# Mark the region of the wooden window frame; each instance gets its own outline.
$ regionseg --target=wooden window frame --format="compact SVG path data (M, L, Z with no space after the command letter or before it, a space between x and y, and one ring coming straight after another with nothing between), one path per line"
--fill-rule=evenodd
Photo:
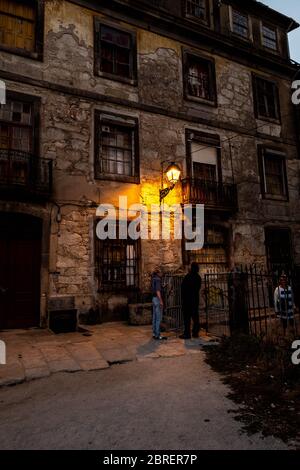
M34 51L27 51L23 49L19 48L11 47L0 43L0 50L6 52L16 55L22 56L41 61L43 60L44 38L44 0L22 0L21 4L22 3L27 3L34 4L36 9L35 35L35 44Z
M265 78L265 77L254 74L252 74L253 93L254 105L255 117L260 120L272 122L277 124L281 124L281 117L280 100L278 84L274 81ZM259 109L259 101L258 96L259 98L258 87L258 80L261 80L272 85L273 87L273 91L274 101L276 112L276 117L270 117L260 114Z
M141 241L128 239L124 240L109 240L111 239L101 240L95 236L95 273L98 284L98 292L112 292L117 293L138 292L140 283L140 272L141 250ZM102 271L104 267L108 268L112 266L112 263L108 264L104 264L103 256L105 245L114 244L122 247L126 249L127 246L134 245L136 256L134 260L135 262L135 271L134 275L135 279L135 286L127 286L126 282L103 281L103 273ZM117 264L120 268L125 267L126 270L127 256L124 260ZM99 220L100 219L95 219L95 228ZM126 272L125 277L126 279Z
M210 16L211 12L211 5L210 0L204 0L206 9L206 18L202 19L196 16L192 15L187 12L187 2L192 0L182 0L182 9L183 17L184 17L190 21L203 25L207 27L211 27L211 20Z
M233 6L229 5L230 30L231 34L235 38L239 39L246 42L253 42L253 34L251 17L247 12ZM234 31L234 22L233 17L234 11L242 16L247 17L248 23L248 33L247 37L239 34L238 32Z
M277 27L272 25L267 22L261 20L260 25L260 37L261 47L266 51L270 52L270 53L279 55L280 53L280 49L279 32ZM276 35L276 49L273 49L269 47L264 44L264 36L263 29L264 27L269 28L269 29L274 31Z
M183 70L184 92L184 98L187 100L215 107L217 107L217 95L216 74L215 61L213 58L202 55L200 55L193 51L183 49L182 53L183 55ZM191 59L197 61L202 62L206 62L208 66L209 84L210 90L210 99L207 99L194 96L189 93L189 84L188 80L189 72L189 66Z
M33 121L32 126L33 134L32 138L33 140L32 149L32 153L39 156L40 152L40 113L41 99L38 97L21 93L14 92L10 91L7 91L7 100L17 101L21 101L29 103L32 105L33 115ZM17 128L17 122L16 124Z
M136 32L132 30L121 27L117 24L103 20L100 18L94 17L94 75L111 80L116 81L134 86L137 86L137 43ZM120 31L122 33L130 35L131 39L131 72L132 78L122 77L124 76L113 74L107 73L100 70L101 66L100 62L101 41L100 39L102 26L105 27Z
M94 169L95 179L102 180L118 181L120 182L138 184L140 183L139 154L139 123L138 119L130 116L126 116L118 114L114 114L96 109L94 122L95 134L94 148L95 152L94 163ZM100 130L100 125L106 125L126 127L134 132L134 142L135 174L132 176L121 175L115 174L101 173L98 164L99 147L101 139Z
M225 248L226 254L226 259L225 263L205 262L201 262L195 260L195 256L193 256L192 252L185 249L186 240L183 237L182 246L182 252L183 264L186 266L190 266L191 262L195 261L199 264L200 269L204 266L211 266L212 268L218 266L226 266L227 269L230 263L231 239L230 227L222 224L216 221L208 221L205 226L205 238L204 245L203 249L220 247L221 246ZM208 243L206 239L208 230L214 230L218 231L223 232L224 236L224 244L214 244Z
M222 174L221 153L220 142L220 137L215 134L209 134L196 130L190 129L186 129L186 134L185 138L186 142L186 159L187 177L191 178L193 174L193 167L192 169L193 161L191 147L192 149L192 142L197 142L200 146L216 148L217 152L217 165L216 169L217 175L217 181L221 184L223 179Z
M289 202L289 195L288 186L286 158L286 154L282 151L276 148L270 146L266 146L260 145L258 147L259 169L261 188L261 192L263 199L267 200L271 200L285 202ZM284 190L284 194L280 195L276 195L267 192L268 188L267 187L265 167L265 158L268 153L275 157L281 160L283 173L282 176L282 182Z

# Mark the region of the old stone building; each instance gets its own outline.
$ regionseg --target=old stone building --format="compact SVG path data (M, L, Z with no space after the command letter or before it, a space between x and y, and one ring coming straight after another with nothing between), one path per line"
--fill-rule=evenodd
M291 100L291 83L298 69L289 56L288 33L299 26L296 22L254 0L90 0L0 0L0 78L6 87L6 102L0 108L0 328L47 325L50 305L56 305L64 295L72 299L79 313L83 314L99 305L103 319L115 320L126 314L127 302L149 289L149 274L158 263L166 271L183 270L193 259L200 263L202 272L215 270L223 271L239 263L260 263L272 270L281 265L300 264L299 160L293 106ZM98 240L95 234L97 205L107 202L119 208L119 196L128 196L128 203L159 204L160 189L168 185L164 172L172 161L181 169L181 180L165 199L167 203L205 203L205 245L203 251L187 252L181 240Z

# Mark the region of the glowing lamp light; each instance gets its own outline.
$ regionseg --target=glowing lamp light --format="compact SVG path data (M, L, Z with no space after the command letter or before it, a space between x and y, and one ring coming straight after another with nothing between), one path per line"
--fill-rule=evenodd
M171 163L167 168L165 173L168 180L170 184L170 187L166 188L160 190L160 202L162 202L165 197L174 189L175 185L179 182L181 174L181 170L180 169L175 163Z
M167 168L166 173L167 178L170 183L174 184L178 183L180 179L181 171L179 167L174 163L173 163Z

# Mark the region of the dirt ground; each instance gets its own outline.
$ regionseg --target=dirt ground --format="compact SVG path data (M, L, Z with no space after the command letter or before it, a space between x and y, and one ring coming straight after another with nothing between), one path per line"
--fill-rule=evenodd
M0 388L0 449L61 449L136 450L140 449L155 450L190 450L285 449L289 448L281 440L270 437L264 439L259 433L251 436L241 432L241 424L235 421L231 411L238 408L226 397L230 389L220 381L220 376L205 363L205 352L195 354L169 358L150 358L125 364L114 365L108 369L88 372L58 373L45 378L10 387Z

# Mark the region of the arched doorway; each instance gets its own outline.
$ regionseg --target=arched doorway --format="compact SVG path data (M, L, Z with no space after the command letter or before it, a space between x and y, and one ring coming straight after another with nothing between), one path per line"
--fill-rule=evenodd
M0 329L25 328L39 326L40 318L40 281L41 259L42 220L38 218L24 214L8 213L0 212Z

